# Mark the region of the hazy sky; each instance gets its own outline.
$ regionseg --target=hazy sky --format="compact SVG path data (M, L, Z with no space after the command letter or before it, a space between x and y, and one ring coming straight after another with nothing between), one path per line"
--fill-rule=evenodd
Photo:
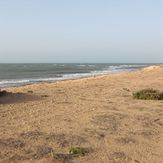
M163 0L0 0L0 62L163 62Z

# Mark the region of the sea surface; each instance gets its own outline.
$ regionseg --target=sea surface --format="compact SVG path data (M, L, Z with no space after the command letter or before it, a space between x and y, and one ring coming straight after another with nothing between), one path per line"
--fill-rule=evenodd
M62 80L72 79L76 79L86 77L88 77L100 75L114 73L127 71L131 71L143 68L149 66L149 64L90 64L92 63L86 64L81 64L83 63L77 64L69 64L61 63L59 64L0 64L0 88L7 87L11 87L30 84L44 82L52 82Z

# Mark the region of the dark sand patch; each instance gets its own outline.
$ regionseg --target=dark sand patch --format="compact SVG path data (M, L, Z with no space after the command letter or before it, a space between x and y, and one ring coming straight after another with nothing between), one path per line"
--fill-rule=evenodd
M50 133L50 134L46 136L46 140L52 142L53 142L59 145L59 147L73 146L77 146L75 145L80 146L82 144L83 144L87 142L83 137L75 135L58 134L55 133Z
M126 155L123 151L118 151L120 152L113 152L109 158L110 158L110 163L127 163L131 162L131 158Z
M18 135L16 138L0 139L0 160L6 162L4 163L12 162L16 163L19 162L31 160L38 160L47 158L61 162L68 161L68 162L78 156L73 154L70 154L68 151L69 148L74 146L75 147L79 147L88 142L85 138L82 137L77 135L59 134L54 133L50 133L50 134L37 131L31 131L27 132L24 132ZM64 152L66 149L67 153ZM62 153L57 153L60 151Z
M115 114L108 114L98 115L93 118L92 122L98 126L100 130L110 132L110 134L116 134L120 128L122 124L121 123L123 119L127 117L128 116L123 114L117 113L113 113Z
M32 94L24 93L16 93L6 92L5 96L0 97L0 104L10 104L21 103L34 101L41 100L40 96Z

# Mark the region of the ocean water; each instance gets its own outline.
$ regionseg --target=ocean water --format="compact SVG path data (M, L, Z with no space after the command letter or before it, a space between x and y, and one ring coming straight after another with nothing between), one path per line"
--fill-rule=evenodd
M64 64L0 64L0 88L7 87L11 87L30 84L34 83L45 82L49 82L62 80L71 79L76 79L84 77L88 77L100 75L105 74L121 72L126 71L131 71L143 68L148 66L150 65L144 64L90 64L81 64L83 63L77 64L66 64L62 63Z

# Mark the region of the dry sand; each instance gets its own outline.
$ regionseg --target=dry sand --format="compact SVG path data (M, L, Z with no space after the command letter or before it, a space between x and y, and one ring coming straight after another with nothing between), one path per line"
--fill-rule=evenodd
M144 88L153 88L163 91L163 68L156 67L128 73L116 74L76 80L72 80L53 83L36 84L27 86L7 89L7 91L15 92L4 97L0 97L0 161L5 163L12 162L18 163L21 162L26 163L30 162L47 163L63 162L86 163L163 163L163 101L154 101L134 100L132 97L132 92ZM89 153L84 156L77 157L68 154L70 146L80 146L88 149Z

